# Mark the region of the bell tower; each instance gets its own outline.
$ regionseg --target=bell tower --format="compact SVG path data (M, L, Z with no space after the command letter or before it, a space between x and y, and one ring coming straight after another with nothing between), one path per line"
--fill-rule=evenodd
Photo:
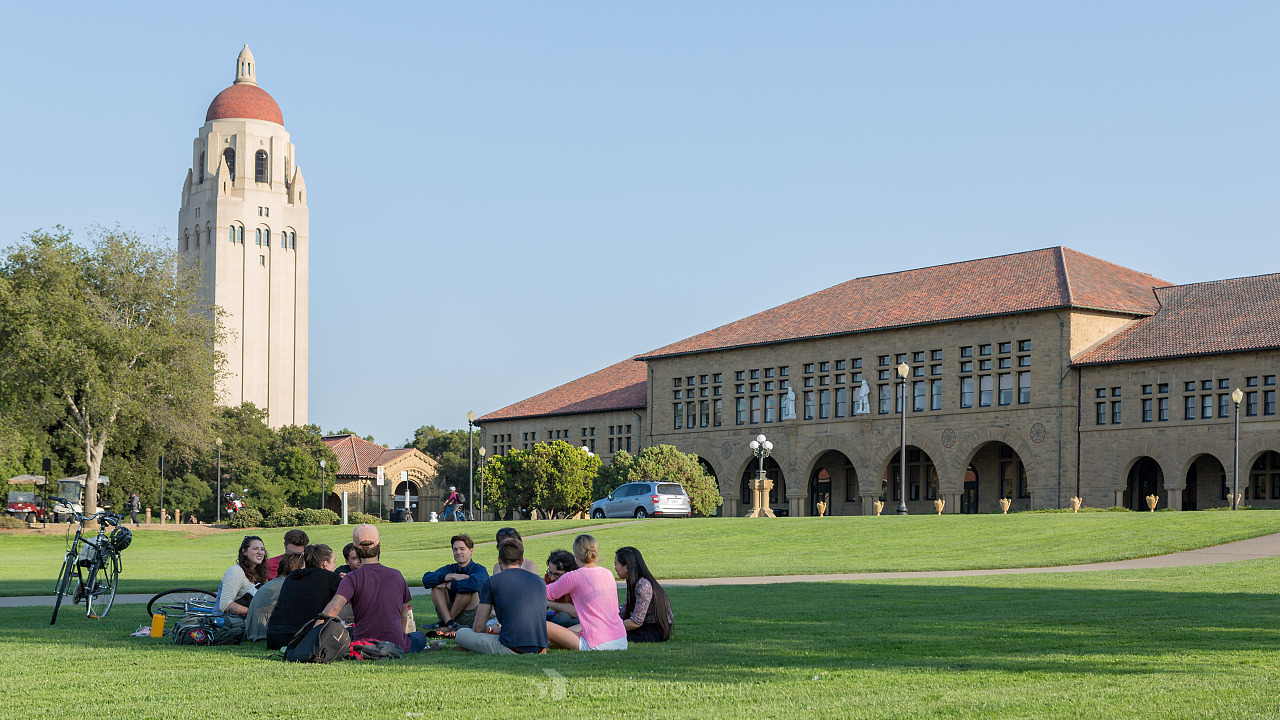
M246 44L237 57L234 83L214 97L192 147L192 166L183 185L176 246L185 261L200 268L202 295L221 309L225 336L218 348L226 356L228 375L218 389L219 402L232 407L247 401L267 411L270 427L308 423L308 295L309 233L305 183L280 110L274 99L257 85L255 59Z

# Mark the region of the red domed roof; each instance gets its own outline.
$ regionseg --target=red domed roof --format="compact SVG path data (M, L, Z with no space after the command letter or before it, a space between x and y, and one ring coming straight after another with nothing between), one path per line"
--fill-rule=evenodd
M211 103L206 114L206 122L216 119L258 119L283 125L282 113L273 98L258 86L246 83L233 85L220 92Z

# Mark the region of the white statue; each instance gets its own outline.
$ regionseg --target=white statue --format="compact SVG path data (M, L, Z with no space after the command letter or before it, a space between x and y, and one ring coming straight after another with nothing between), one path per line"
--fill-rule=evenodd
M870 389L868 384L864 378L858 391L853 410L853 415L864 414L868 414L871 412L869 402Z
M796 419L795 408L795 403L796 397L793 389L789 387L786 395L782 400L782 420L792 420Z

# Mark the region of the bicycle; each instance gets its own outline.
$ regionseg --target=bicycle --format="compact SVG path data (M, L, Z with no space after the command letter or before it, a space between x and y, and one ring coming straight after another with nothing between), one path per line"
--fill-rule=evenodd
M447 506L443 516L443 521L468 521L469 518L464 510L459 506Z
M132 542L132 533L126 528L120 527L121 516L100 511L91 516L76 514L77 529L68 549L54 589L55 601L50 625L55 624L64 597L71 596L73 605L86 600L86 617L100 619L106 616L115 598L121 567L121 553ZM86 523L96 519L100 526L97 536L86 536L84 530ZM74 588L71 581L75 577Z
M147 614L149 618L157 614L165 616L167 625L187 617L210 617L218 614L216 607L217 593L201 589L187 588L179 588L160 593L151 598L147 606Z

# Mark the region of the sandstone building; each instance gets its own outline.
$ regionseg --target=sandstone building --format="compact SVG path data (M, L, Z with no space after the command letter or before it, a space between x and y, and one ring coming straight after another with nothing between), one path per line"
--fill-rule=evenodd
M246 45L237 58L234 83L214 97L192 147L192 165L183 184L177 244L183 259L200 267L204 300L221 307L227 336L219 348L228 360L228 376L219 388L219 402L232 407L248 401L267 411L270 427L308 423L308 301L309 233L305 183L280 110L274 99L257 85L254 57Z
M1145 496L1158 495L1161 508L1190 509L1225 506L1235 467L1233 389L1241 390L1238 482L1249 505L1280 508L1280 429L1275 406L1276 376L1280 367L1280 274L1180 286L1065 248L1056 247L853 280L649 352L479 418L490 454L558 439L593 448L607 460L618 446L601 446L602 438L622 437L634 448L666 443L698 455L720 484L724 515L743 515L750 506L747 480L758 471L748 441L763 433L776 445L764 468L774 482L769 504L777 514L808 515L826 498L833 514L867 514L880 498L891 512L898 499L901 412L907 424L906 501L911 513L934 512L934 499L944 499L946 512L994 512L1003 497L1016 509L1065 507L1076 494L1089 506L1146 509ZM908 377L900 382L896 368L905 363Z

